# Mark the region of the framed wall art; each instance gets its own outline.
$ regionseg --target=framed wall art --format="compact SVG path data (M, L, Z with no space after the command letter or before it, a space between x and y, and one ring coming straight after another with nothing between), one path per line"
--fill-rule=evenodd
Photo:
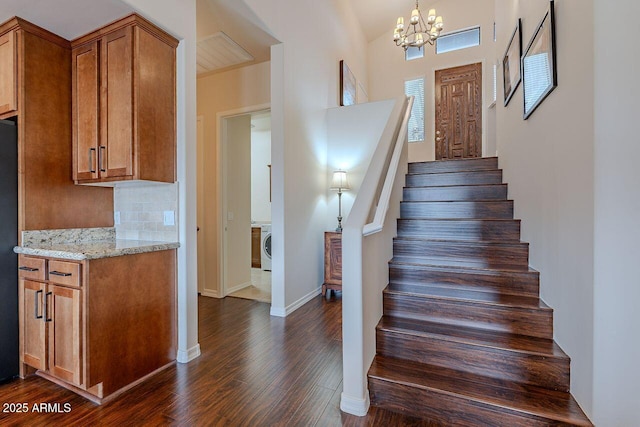
M503 73L504 101L504 105L506 107L514 94L522 79L521 74L522 37L521 23L521 19L518 19L517 25L511 37L502 61Z
M347 106L356 104L357 87L357 83L355 77L349 68L344 60L340 60L340 106Z
M557 86L557 77L555 43L555 28L554 1L550 0L548 9L528 45L522 58L522 64L524 108L525 121Z

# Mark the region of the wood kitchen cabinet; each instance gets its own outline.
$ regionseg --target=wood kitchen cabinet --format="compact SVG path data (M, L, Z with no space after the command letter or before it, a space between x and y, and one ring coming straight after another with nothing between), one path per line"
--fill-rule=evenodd
M18 141L18 237L25 230L104 227L113 226L113 189L76 186L72 178L71 95L71 45L69 41L22 19L15 17L0 24L0 119L16 122Z
M106 402L150 375L173 364L176 357L176 250L161 251L79 261L19 255L20 349L23 376L34 372L99 404Z
M0 37L0 114L10 113L17 109L17 56L15 40L15 31L10 31Z
M81 339L82 333L80 264L65 262L55 264L55 261L29 257L20 257L20 305L22 332L21 337L22 359L24 363L34 368L48 373L52 376L76 386L82 385L81 354ZM63 282L74 286L62 286L55 282ZM58 266L69 266L57 270ZM49 279L45 280L48 274Z
M176 178L176 56L177 40L144 19L134 14L89 34L72 41L73 156L74 160L73 180L79 184L96 184L109 185L114 182L137 180L174 182Z
M261 227L251 227L251 268L261 268Z

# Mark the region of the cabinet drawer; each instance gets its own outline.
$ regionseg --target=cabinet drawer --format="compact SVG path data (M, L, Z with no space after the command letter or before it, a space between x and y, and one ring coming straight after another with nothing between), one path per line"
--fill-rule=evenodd
M29 256L19 256L19 277L23 279L27 279L45 281L45 259L28 257Z
M80 264L71 262L57 261L49 261L49 281L53 283L70 286L81 286L80 269Z

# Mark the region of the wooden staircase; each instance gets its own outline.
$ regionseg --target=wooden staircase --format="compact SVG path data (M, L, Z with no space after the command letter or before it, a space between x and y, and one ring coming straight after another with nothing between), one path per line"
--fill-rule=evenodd
M377 327L377 354L368 374L371 402L375 406L421 418L447 426L530 426L592 425L570 394L570 359L553 340L553 311L539 297L539 273L528 267L529 245L520 241L520 221L513 219L513 201L507 200L507 185L503 184L497 158L452 160L410 164L398 226L398 236L394 241L394 256L389 265L389 285L384 292L383 317Z

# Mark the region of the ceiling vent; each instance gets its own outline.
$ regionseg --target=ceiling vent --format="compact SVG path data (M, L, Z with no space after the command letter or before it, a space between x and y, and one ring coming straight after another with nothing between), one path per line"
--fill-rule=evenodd
M199 74L229 67L253 60L253 56L251 55L239 45L223 32L218 32L197 42L197 73Z

